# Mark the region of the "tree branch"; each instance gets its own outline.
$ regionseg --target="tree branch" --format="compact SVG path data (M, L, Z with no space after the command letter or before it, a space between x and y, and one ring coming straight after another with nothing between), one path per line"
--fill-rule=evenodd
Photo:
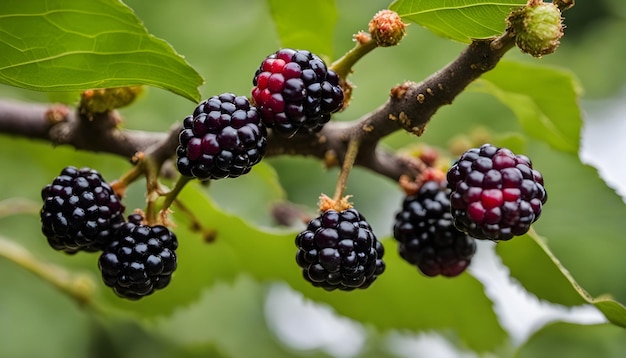
M288 155L312 156L323 160L328 166L339 165L343 162L349 140L353 138L358 139L360 146L355 165L361 166L397 181L401 175L418 176L419 170L410 160L380 148L379 143L382 138L402 128L419 136L439 108L450 103L473 81L489 70L493 69L504 54L514 46L514 39L508 32L498 38L474 41L452 62L420 83L407 82L394 87L387 102L377 109L352 122L330 122L317 134L298 134L289 138L270 132L269 145L267 156ZM142 152L153 157L158 166L175 154L181 124L174 125L168 133L133 131L120 128L121 121L116 111L86 117L64 106L14 102L0 100L0 133L49 141L56 145L69 145L81 150L110 153L130 158L138 152Z
M56 104L50 105L0 100L0 133L17 136L48 141L55 145L69 145L81 150L100 152L105 152L130 158L138 151L143 151L152 146L163 141L167 137L164 133L140 131L122 129L118 127L120 120L116 111L96 115L89 119L79 115L76 111L65 106Z

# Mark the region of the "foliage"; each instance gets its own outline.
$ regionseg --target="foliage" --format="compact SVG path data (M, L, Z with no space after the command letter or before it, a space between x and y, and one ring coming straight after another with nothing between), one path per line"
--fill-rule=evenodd
M26 272L0 245L0 271L5 279L0 295L0 356L81 357L107 349L115 356L131 356L138 351L156 356L327 356L323 351L304 352L283 345L267 326L262 304L273 282L285 283L311 300L331 306L335 312L363 324L374 342L392 331L440 332L461 348L481 352L508 352L509 339L481 282L468 273L454 279L425 278L401 260L391 237L391 221L402 197L397 183L360 169L354 169L347 188L386 246L387 271L367 290L349 293L320 291L303 280L294 260L293 238L300 227L277 227L270 213L273 205L288 200L313 214L318 194L332 190L338 171L325 169L309 158L275 157L256 166L248 176L204 186L194 182L183 189L178 199L199 216L201 223L217 233L217 241L207 244L180 208L172 215L180 242L179 267L170 287L138 302L122 301L100 283L94 256L83 254L68 256L51 251L39 230L39 190L66 165L97 167L109 180L120 176L130 165L117 157L74 150L2 135L3 149L0 158L8 170L0 180L0 200L14 210L0 211L0 239L26 249L40 264L51 264L69 275L86 274L97 286L92 306L81 307L71 300L66 286L56 290L39 277ZM443 37L465 43L502 34L507 13L525 2L467 0L431 2L417 0L321 2L269 0L265 3L240 1L211 3L194 0L157 4L129 1L130 7L119 1L38 0L0 3L0 83L32 90L76 92L92 88L144 84L167 90L151 90L131 108L121 110L130 128L165 130L193 109L192 101L225 91L248 94L253 73L262 58L280 46L310 49L332 59L350 47L350 35L365 28L374 12L388 6L403 17ZM566 306L594 304L613 325L586 326L558 323L542 328L513 354L532 357L575 343L571 352L607 352L607 358L624 351L626 289L617 273L626 271L624 237L626 208L622 200L599 178L596 170L582 164L578 156L582 122L580 106L581 86L573 72L513 53L469 87L453 104L440 110L421 139L399 132L385 139L385 146L399 149L418 142L446 149L452 137L470 134L478 125L489 128L488 136L496 144L506 144L529 155L545 177L550 199L532 233L498 245L496 251L517 281L540 299ZM385 101L390 87L408 78L418 81L448 63L465 45L433 36L419 26L409 26L409 34L397 48L377 50L357 65L351 80L357 84L350 108L336 117L337 121L358 118ZM131 187L125 201L129 208L145 206L144 187L139 183ZM5 87L0 90L6 96L49 98ZM380 346L366 348L361 355L391 354ZM22 212L11 204L16 197L27 201Z

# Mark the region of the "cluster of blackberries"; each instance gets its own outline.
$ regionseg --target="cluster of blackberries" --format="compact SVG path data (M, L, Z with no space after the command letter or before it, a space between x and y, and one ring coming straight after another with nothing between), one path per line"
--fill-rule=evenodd
M446 180L429 178L420 183L416 192L406 196L396 217L393 232L400 256L427 276L457 276L467 269L476 250L474 238L498 241L525 234L540 215L547 198L541 174L533 168L530 160L507 149L486 144L469 150L449 169ZM244 96L227 93L211 97L199 104L192 113L184 118L179 137L176 166L183 176L205 180L237 177L246 174L267 153L268 129L291 136L300 130L309 133L318 131L343 104L344 96L338 77L319 57L307 51L282 49L266 57L254 75L252 92L253 104ZM93 169L68 167L41 191L44 202L41 212L42 230L52 248L72 254L80 251L101 252L98 264L104 282L119 296L130 299L139 299L167 286L176 267L177 238L167 227L143 225L141 215L134 214L124 219L124 208L119 198L98 172ZM363 216L354 207L343 210L326 209L295 238L297 249L296 260L306 280L316 287L348 291L368 288L385 269L383 246Z
M459 275L468 267L476 249L474 239L500 241L524 234L530 229L530 225L538 219L547 198L542 175L532 167L531 161L525 156L513 154L510 150L486 144L478 148L473 148L464 153L447 173L447 181L433 180L423 182L416 194L405 197L401 211L397 214L394 229L394 237L399 243L398 248L400 256L420 270L426 276L442 275L450 277Z
M53 181L42 189L41 195L44 202L40 212L42 231L52 248L72 254L79 251L100 252L99 266L104 282L113 289L122 298L137 299L150 294L156 289L164 288L170 282L171 276L177 264L175 251L177 247L177 237L168 229L162 226L152 227L140 224L142 217L136 214L130 215L128 221L124 220L124 208L120 199L97 171L89 168L76 168L71 166L63 169Z
M508 240L514 235L523 235L528 231L531 223L536 221L547 198L541 174L533 169L529 159L525 156L515 155L509 150L486 144L479 148L470 149L449 169L446 180L441 172L441 177L425 175L412 193L404 198L401 209L396 215L393 230L393 236L397 242L399 255L426 276L438 276L457 277L467 269L476 251L475 239ZM295 242L297 247L296 261L302 270L305 279L315 286L330 290L352 290L356 288L366 288L386 269L382 258L384 251L382 246L363 217L353 208L340 212L328 210L309 222L307 228L297 235Z
M329 120L332 113L338 111L343 105L344 96L337 74L328 68L324 62L316 55L304 50L282 49L264 58L253 79L252 103L245 97L227 93L212 97L200 103L191 114L184 118L177 151L177 168L182 175L197 178L201 180L237 177L250 171L252 166L258 163L266 153L267 141L267 128L272 128L278 133L292 135L299 131L310 133L321 129Z
M266 154L268 137L267 128L273 128L280 133L292 135L301 129L311 132L318 130L330 119L330 114L340 109L344 98L338 76L317 56L307 51L283 49L265 58L254 75L252 92L253 104L246 97L228 93L211 97L197 105L192 114L185 117L179 136L176 165L181 175L202 180L232 178L246 174ZM41 212L42 230L52 248L73 254L79 251L101 252L98 265L104 282L119 296L130 299L138 299L168 285L177 264L175 251L178 245L176 235L164 226L143 226L141 216L133 215L124 220L124 208L120 199L97 171L86 168L67 167L41 192L44 203ZM369 285L384 268L381 264L382 248L364 221L358 221L353 231L364 238L354 244L368 246L351 249L351 256L345 258L352 271L337 281L335 270L328 280L342 284L345 289ZM341 218L352 220L346 212ZM341 255L348 253L342 248Z

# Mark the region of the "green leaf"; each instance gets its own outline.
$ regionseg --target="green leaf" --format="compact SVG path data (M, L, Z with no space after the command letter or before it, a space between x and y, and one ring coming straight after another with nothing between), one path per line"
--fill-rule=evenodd
M11 1L0 2L0 70L0 83L40 91L80 91L88 89L137 85L149 85L162 88L193 101L201 99L198 87L203 81L201 77L168 43L149 34L132 10L118 0L98 0L88 1L76 0L52 1L34 0L17 2Z
M333 40L334 30L338 17L336 6L334 0L320 0L313 2L302 0L267 0L269 5L271 14L274 20L282 46L297 49L308 50L318 55L332 58L333 54Z
M217 349L216 345L208 343L191 347L180 344L172 336L172 332L161 332L155 329L151 324L130 318L113 315L104 315L100 316L93 314L89 331L90 337L89 358L106 358L110 357L123 358L148 357L153 358L169 358L173 357L196 358L206 357L217 358L226 358L230 356Z
M547 246L544 239L532 231L527 235L498 245L497 250L504 262L511 270L511 274L519 280L525 288L539 297L554 303L571 306L589 303L597 307L609 321L616 325L626 328L626 308L620 303L609 297L602 297L594 298L579 285L568 271L554 255Z
M272 333L265 321L264 308L266 292L266 288L253 281L249 276L243 275L234 280L233 284L219 283L210 289L204 291L197 302L178 310L172 316L157 319L155 323L150 325L159 333L185 346L200 346L208 344L212 344L229 357L297 357L302 355L289 350L281 344ZM306 356L317 357L323 356L310 352Z
M389 8L395 11L402 17L426 28L438 35L462 42L470 43L474 39L482 39L496 36L504 32L506 25L505 20L514 8L525 5L526 1L514 0L502 0L496 1L472 0L429 1L417 0L395 0Z
M580 325L569 323L557 322L545 326L534 334L518 351L517 358L550 358L557 357L580 358L598 357L607 358L622 358L626 349L626 331L617 327L608 324L590 325Z
M543 174L545 186L549 199L543 208L541 217L533 226L542 236L547 238L549 247L581 286L594 297L610 294L622 303L626 303L626 287L616 272L626 272L626 262L623 258L626 252L626 241L623 233L626 232L626 206L621 198L599 178L597 170L581 163L579 158L575 155L554 150L543 143L529 140L526 153L533 161L533 166Z
M205 189L196 183L191 183L179 194L187 209L197 214L203 225L216 230L215 242L205 243L199 234L187 231L187 221L180 211L175 211L176 231L180 242L178 250L179 266L168 288L142 300L140 304L121 300L109 292L106 296L109 303L119 308L149 316L168 314L176 307L195 301L204 288L219 282L232 280L243 272L261 281L284 281L311 299L331 305L340 314L373 326L381 330L397 329L424 330L445 330L457 335L466 344L476 350L492 350L506 339L506 334L500 326L490 300L485 296L482 284L467 273L451 280L441 278L429 279L420 275L415 268L407 264L397 255L394 240L385 239L387 271L368 289L351 292L329 292L312 286L302 278L302 274L295 261L296 248L294 242L296 232L275 229L271 232L251 226L239 218L219 210L210 200ZM481 322L481 330L475 330L475 322Z
M273 167L264 162L255 165L248 174L233 179L217 181L212 182L210 190L212 198L219 207L226 212L237 215L246 221L257 226L272 226L275 222L272 213L272 206L278 202L285 199L285 193L281 185L277 174ZM251 193L255 193L255 195L249 195L246 200L232 200L240 195L242 188Z
M77 358L89 356L88 352L89 338L89 321L84 311L70 298L42 280L14 263L0 256L0 272L2 272L2 288L0 292L0 340L0 357L39 357L62 358ZM32 341L36 336L36 344Z
M544 300L568 306L574 306L587 303L586 299L581 294L580 288L573 286L571 277L567 271L548 249L543 239L535 235L528 234L499 244L495 247L503 261L509 268L513 277L519 280L526 289ZM541 280L537 277L541 274Z
M624 259L624 239L623 234L626 230L626 207L621 199L599 179L595 169L581 164L577 156L552 149L544 144L536 141L528 141L527 155L533 159L533 166L543 174L548 200L543 208L541 217L533 226L545 239L534 234L516 238L498 245L497 250L513 276L528 290L540 298L554 303L570 306L586 303L593 304L614 324L626 327L626 309L621 302L626 302L626 292L622 279L614 274L626 270Z
M512 110L517 117L524 131L531 137L545 141L555 148L569 153L578 153L582 120L578 102L580 95L580 87L574 75L568 71L546 66L508 61L501 61L495 69L485 74L470 87L470 89L491 94Z

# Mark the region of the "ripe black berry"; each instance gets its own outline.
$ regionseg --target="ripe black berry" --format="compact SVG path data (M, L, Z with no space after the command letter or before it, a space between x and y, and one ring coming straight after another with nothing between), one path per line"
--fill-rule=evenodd
M448 186L452 191L451 196L452 214L455 218L455 225L461 230L478 239L508 240L517 235L524 235L529 229L531 224L537 220L547 199L542 175L532 167L530 159L522 155L515 155L509 149L495 147L489 143L477 148L470 149L461 156L457 163L452 166L447 174Z
M87 168L78 169L69 165L61 171L60 175L42 189L41 195L44 202L40 214L43 232L52 248L69 253L75 253L79 251L93 252L101 250L112 238L115 228L124 221L123 214L124 208L119 198L110 186L103 179L100 173L95 170Z
M182 175L193 177L203 180L209 179L232 178L248 173L253 165L259 163L265 153L267 145L267 133L255 107L251 106L247 98L229 93L225 93L218 96L214 96L202 102L197 106L192 115L187 116L183 122L183 128L179 135L179 145L177 149L177 167Z
M370 226L357 210L352 208L339 212L331 209L310 221L306 229L297 235L295 242L298 249L296 257L297 264L302 268L304 278L315 286L330 290L338 289L348 291L358 288L367 288L385 269L385 264L383 260L384 250L382 245L377 239Z
M282 49L266 57L256 72L253 81L252 95L256 105L259 109L262 120L269 128L274 128L279 132L291 135L302 129L313 131L319 130L330 118L330 114L340 109L343 103L344 96L343 91L339 84L339 78L335 72L327 68L326 64L316 55L304 50Z
M165 227L160 225L152 226L141 224L141 215L134 214L129 216L128 221L121 226L116 232L116 238L103 251L99 259L98 265L104 282L107 286L112 287L115 293L121 297L134 300L152 294L155 290L165 288L170 282L172 274L177 266L177 259L175 251L178 246L178 242L175 234Z
M401 211L396 215L394 229L394 237L399 243L398 249L401 257L411 264L416 266L424 275L432 277L439 275L453 277L463 273L470 263L476 249L476 245L474 239L455 228L453 218L450 212L450 190L445 187L445 183L432 180L424 183L415 195L406 196L403 202Z

